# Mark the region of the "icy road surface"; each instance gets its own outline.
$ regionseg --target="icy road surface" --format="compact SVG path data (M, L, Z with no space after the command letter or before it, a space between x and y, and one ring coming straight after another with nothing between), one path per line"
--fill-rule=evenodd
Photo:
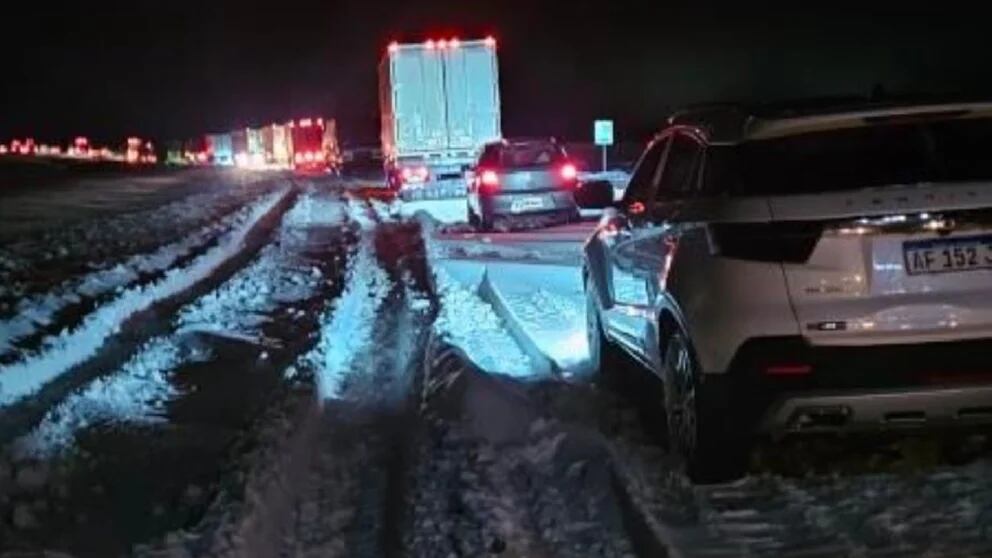
M628 387L618 392L599 386L589 365L578 255L591 224L479 235L459 221L458 202L404 204L333 181L261 174L208 188L181 173L170 177L170 192L130 199L126 182L103 182L100 219L80 215L68 225L34 223L0 244L11 286L1 297L0 394L0 557L49 551L72 556L577 556L983 556L992 554L992 483L987 440L922 437L765 444L755 449L751 475L733 484L692 486L665 447L657 387L643 371L630 366Z

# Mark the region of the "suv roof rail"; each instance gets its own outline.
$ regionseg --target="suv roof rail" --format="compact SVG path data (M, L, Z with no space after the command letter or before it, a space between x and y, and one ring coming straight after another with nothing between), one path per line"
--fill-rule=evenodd
M708 104L692 106L674 113L669 117L667 122L669 126L679 125L694 126L705 130L712 142L733 141L741 136L744 132L748 123L752 117L751 113L741 105L725 103Z

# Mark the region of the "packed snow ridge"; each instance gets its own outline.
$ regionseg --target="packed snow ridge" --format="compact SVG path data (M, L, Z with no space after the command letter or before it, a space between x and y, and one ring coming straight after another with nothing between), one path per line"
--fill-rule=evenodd
M254 209L249 207L228 215L220 221L210 224L178 241L161 247L153 253L134 255L113 267L92 272L80 277L69 279L51 291L22 299L17 306L17 314L9 319L0 321L0 355L14 352L18 341L35 334L42 328L50 324L58 312L71 305L78 303L84 298L95 298L133 284L143 275L165 271L222 233L244 219Z
M136 286L123 291L118 297L90 313L75 330L62 332L58 337L48 342L41 353L0 368L0 405L8 405L34 393L63 373L94 355L109 336L118 332L121 325L134 314L148 308L155 303L195 285L240 251L247 236L263 216L270 212L291 190L287 187L265 196L251 205L229 232L223 235L215 246L184 267L170 269L161 279L150 284Z
M158 422L164 412L165 403L175 395L175 390L168 380L166 375L181 362L180 348L173 339L157 338L148 342L124 365L110 375L97 379L81 391L74 394L46 414L41 423L27 435L15 442L15 451L23 456L50 457L70 446L78 431L94 424L149 423Z
M364 236L355 255L349 261L344 292L336 300L322 318L320 338L316 347L304 358L316 371L319 394L325 399L341 397L353 362L365 352L375 350L371 343L376 315L392 288L391 279L378 263L374 253L371 236Z

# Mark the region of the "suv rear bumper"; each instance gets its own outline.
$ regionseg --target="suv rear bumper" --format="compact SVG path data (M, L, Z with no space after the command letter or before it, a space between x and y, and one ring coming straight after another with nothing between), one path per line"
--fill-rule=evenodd
M759 429L778 436L793 433L860 431L884 429L958 427L992 424L992 385L941 388L799 394L784 396L769 409Z
M737 351L728 374L706 375L705 382L712 382L714 390L727 393L722 397L728 408L758 432L779 436L795 433L838 432L911 428L959 427L992 423L992 339L906 345L881 345L865 347L812 346L800 337L750 339ZM768 366L782 365L810 367L807 373L782 375L768 374Z

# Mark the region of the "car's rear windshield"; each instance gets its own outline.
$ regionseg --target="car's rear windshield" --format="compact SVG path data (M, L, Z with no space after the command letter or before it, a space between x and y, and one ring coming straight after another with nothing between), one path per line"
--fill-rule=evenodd
M517 144L503 149L501 155L501 165L505 168L518 168L539 167L558 163L565 159L565 152L561 147L553 144Z
M908 122L870 124L866 126L749 142L732 146L713 146L708 151L704 186L712 192L736 195L775 195L817 193L926 182L954 182L992 180L992 118L970 118L966 119L924 119Z

